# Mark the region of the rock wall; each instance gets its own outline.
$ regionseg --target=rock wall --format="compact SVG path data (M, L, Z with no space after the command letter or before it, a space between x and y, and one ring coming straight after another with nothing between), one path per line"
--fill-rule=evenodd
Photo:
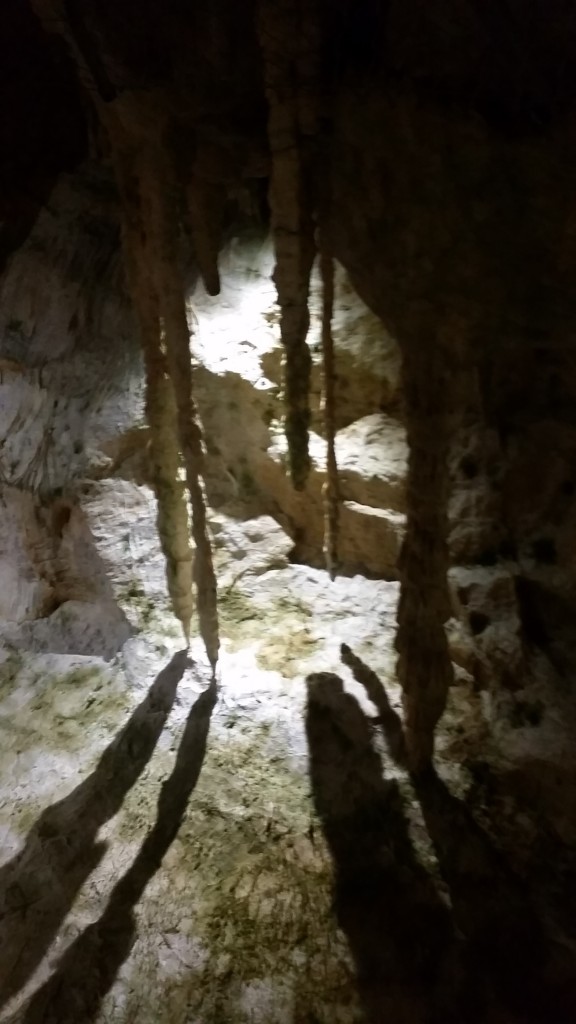
M96 451L114 451L114 441L134 424L134 410L142 400L141 359L132 314L125 292L119 251L118 200L107 171L87 163L77 174L62 176L24 245L14 254L0 282L0 432L2 437L1 472L4 483L43 495L54 495L88 472Z
M0 566L2 639L5 644L31 650L114 655L130 633L126 618L118 607L80 502L83 479L114 469L123 459L142 405L141 361L130 308L125 296L118 250L118 202L106 171L86 164L79 173L61 177L23 247L12 257L0 283L0 326L1 348L0 392L2 516Z
M336 106L331 183L334 205L329 227L334 251L346 267L357 290L411 355L404 372L420 374L430 346L435 346L436 383L444 359L446 392L436 394L436 416L448 405L451 416L449 530L452 570L452 610L463 625L452 626L456 658L475 678L479 687L489 686L493 692L532 685L542 673L554 677L553 661L565 676L573 652L567 624L574 612L572 463L574 459L574 268L571 173L575 138L569 121L536 130L521 128L513 139L486 118L424 99L408 87L377 98L348 86L341 91ZM407 405L408 433L435 429L427 411ZM430 485L423 475L413 480L414 512L421 515ZM416 560L414 587L425 589L424 564ZM437 605L438 625L447 618L440 587ZM430 547L442 543L441 531L429 537ZM418 647L422 633L414 629L410 643Z

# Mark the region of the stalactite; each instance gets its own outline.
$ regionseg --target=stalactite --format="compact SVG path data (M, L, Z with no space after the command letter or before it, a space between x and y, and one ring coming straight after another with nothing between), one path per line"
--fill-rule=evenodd
M321 274L323 285L322 332L323 373L323 403L324 423L327 448L327 479L323 489L324 513L324 548L327 568L333 580L337 572L338 560L339 494L339 484L335 445L335 388L334 344L332 332L332 322L334 299L334 265L331 256L323 253L320 260Z
M173 206L172 174L168 159L161 147L155 147L148 160L142 187L147 197L150 234L149 251L152 257L151 270L158 295L166 348L167 361L176 396L179 435L192 509L192 530L195 547L194 574L200 630L213 671L216 667L219 650L219 635L216 580L207 525L206 509L202 480L204 457L202 435L193 398L190 341L183 287L177 253L178 225Z
M148 320L150 303L155 299L155 349L150 342L144 347L153 373L154 387L149 396L154 403L170 396L172 419L170 426L177 436L183 458L192 511L192 533L195 547L192 574L195 586L200 630L213 671L218 661L219 641L216 580L207 525L206 509L202 482L203 456L202 436L193 399L190 342L183 285L178 258L178 220L173 206L175 198L169 159L155 142L140 138L137 183L142 199L142 232L146 237L144 256L145 277L141 276L138 282L144 286L133 292L137 308ZM108 116L108 126L116 152L122 146ZM131 202L129 192L123 197L125 206ZM161 508L159 500L159 531L161 524ZM164 487L164 477L159 477L159 484ZM178 444L173 447L178 458ZM160 462L163 453L158 449Z
M117 174L123 203L123 245L128 278L140 327L140 335L146 367L146 415L151 434L150 449L153 485L157 503L157 529L166 564L167 585L174 613L182 624L185 637L188 643L193 609L192 587L193 559L189 539L188 512L184 486L180 478L181 461L179 453L176 402L160 334L158 297L148 270L150 262L145 249L145 229L139 197L139 184L133 162L116 145Z
M192 532L196 550L193 566L200 630L212 668L215 673L219 650L217 592L202 483L203 449L202 436L193 400L190 343L183 286L177 253L178 221L173 209L175 184L165 121L164 97L159 93L134 94L124 93L111 102L104 102L87 61L64 14L62 0L35 0L39 15L50 30L56 28L67 40L77 65L79 74L91 94L99 114L108 131L117 164L121 164L125 136L133 134L139 155L138 184L142 200L142 230L146 237L144 259L149 275L147 282L139 278L133 296L144 328L145 346L150 351L153 385L148 395L153 409L167 399L167 367L175 398L177 427L192 510ZM174 589L183 585L182 570L173 571L170 563L168 575ZM155 340L159 323L163 343L158 350L152 348L152 318ZM171 528L169 539L167 531L162 543L173 545L180 531ZM166 490L164 478L157 477L164 503L168 492L173 495L173 488ZM159 528L168 531L168 525L159 501ZM152 317L151 296L155 293L158 305ZM124 205L129 207L130 197L124 188ZM162 413L166 416L169 405L165 405ZM121 189L124 173L120 171Z
M191 224L195 255L197 259L204 284L209 295L218 295L220 291L220 283L218 267L218 258L222 215L225 199L225 192L221 186L201 179L193 174L186 189L187 201Z
M315 255L313 214L306 137L312 136L316 127L316 115L310 81L314 39L310 27L313 22L301 0L261 0L259 26L265 71L265 86L269 107L268 133L272 160L272 170L269 196L276 255L274 278L281 312L281 336L285 351L284 379L286 428L291 476L296 490L304 489L310 466L308 435L310 416L309 396L311 369L311 354L306 340L309 326L308 300L310 275Z
M404 351L404 385L408 439L410 450L407 485L407 531L399 562L401 585L396 646L399 655L397 669L403 692L406 748L409 766L415 773L424 770L430 765L433 754L435 727L443 712L453 673L444 625L450 614L450 606L447 581L448 559L447 541L448 451L450 434L449 347L447 333L439 343L408 344Z
M48 31L56 31L64 37L74 58L80 79L93 101L99 117L109 134L123 210L123 243L128 279L139 324L146 369L146 413L151 431L150 451L157 508L157 525L161 546L166 562L167 585L174 613L181 623L188 643L193 609L192 580L201 570L195 570L189 539L188 511L183 485L180 479L180 459L178 443L179 410L175 395L174 378L168 376L169 363L161 340L159 292L149 272L154 263L145 211L142 206L141 178L136 169L136 155L129 143L123 118L117 114L118 103L104 103L91 69L68 21L61 0L34 0L35 9ZM215 665L214 644L209 640L206 645L211 661Z
M151 431L150 455L153 475L153 483L157 504L157 529L166 564L167 585L174 612L181 622L187 643L190 638L190 626L193 610L192 586L193 572L193 558L189 540L189 524L185 488L180 476L181 463L177 441L176 423L177 419L173 386L167 372L166 359L159 343L158 331L156 329L156 346L144 343L146 370L146 415ZM156 305L155 296L150 298Z

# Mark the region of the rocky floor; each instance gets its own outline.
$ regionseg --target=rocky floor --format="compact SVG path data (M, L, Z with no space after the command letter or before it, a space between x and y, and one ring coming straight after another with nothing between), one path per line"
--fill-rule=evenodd
M330 580L324 572L288 562L291 542L269 517L244 521L232 511L211 515L220 582L223 646L218 689L214 688L198 639L187 656L163 595L163 568L155 537L153 503L148 490L118 480L87 486L82 505L113 595L58 608L51 635L48 619L5 634L0 669L0 1020L27 1024L348 1024L368 1018L376 1022L574 1022L575 928L574 813L552 809L547 819L520 780L522 763L547 725L514 720L494 734L487 700L460 677L441 727L436 775L414 782L402 769L398 730L399 693L393 675L393 642L397 584L358 577ZM575 767L568 754L558 763L540 752L540 773L557 771L559 785ZM513 760L505 755L514 736Z

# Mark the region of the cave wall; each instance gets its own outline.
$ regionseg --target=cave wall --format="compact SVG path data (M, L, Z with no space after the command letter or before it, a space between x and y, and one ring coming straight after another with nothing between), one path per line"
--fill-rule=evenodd
M60 174L26 240L10 258L0 283L0 428L2 440L0 462L2 517L0 567L0 631L2 642L35 650L80 650L93 645L110 658L128 635L127 623L115 603L105 568L95 548L90 523L80 501L84 483L122 465L141 444L143 392L140 352L119 253L118 198L109 172L89 160L73 173Z
M358 291L396 335L405 351L405 373L425 362L430 346L435 350L437 406L408 409L408 419L428 416L430 433L443 407L451 417L448 454L451 473L449 545L452 564L468 566L465 572L452 571L454 607L475 634L467 666L486 679L481 663L489 646L492 675L509 686L521 685L528 669L526 655L530 649L544 650L565 668L569 605L574 602L572 472L574 461L574 300L573 197L574 131L570 117L537 115L528 98L503 93L494 109L481 91L485 81L478 75L474 110L462 103L440 103L431 88L426 96L416 82L388 87L386 96L376 96L360 84L341 88L335 109L330 182L334 201L330 230L334 250L345 264ZM436 83L446 85L446 69L440 68ZM479 566L476 584L470 581L470 566ZM495 627L485 638L478 635L486 625ZM483 602L485 620L473 616ZM554 597L555 614L546 604Z

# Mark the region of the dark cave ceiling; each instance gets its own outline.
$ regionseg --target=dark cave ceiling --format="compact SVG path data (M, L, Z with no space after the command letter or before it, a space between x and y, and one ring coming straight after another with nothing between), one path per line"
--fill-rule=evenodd
M546 133L556 121L570 116L576 97L576 7L569 0L439 0L321 0L324 99L327 116L333 94L352 82L369 91L411 91L421 102L470 111L506 136ZM223 150L226 160L249 176L266 174L266 114L254 0L198 0L194 5L178 0L122 0L64 0L61 10L73 30L104 103L126 90L167 89L183 129ZM77 164L87 152L91 115L62 39L43 30L29 0L4 0L0 14L0 260L21 243L58 173ZM193 145L192 136L181 145Z

